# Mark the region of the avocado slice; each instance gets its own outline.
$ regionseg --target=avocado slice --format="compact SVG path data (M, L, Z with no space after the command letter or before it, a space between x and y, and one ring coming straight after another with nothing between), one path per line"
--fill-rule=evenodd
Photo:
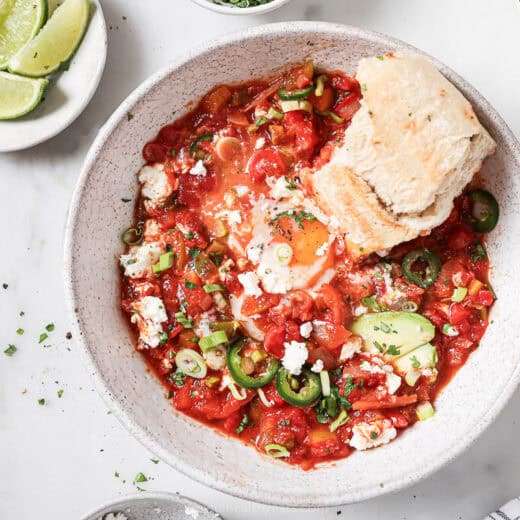
M389 312L372 313L366 314L357 319L352 326L352 332L362 337L364 345L363 351L375 354L382 354L386 361L390 361L405 355L419 346L429 342L435 336L435 327L428 319L418 313L399 311L387 311Z
M429 343L427 343L418 347L406 354L396 359L393 363L395 367L399 372L404 373L414 370L425 368L435 368L438 360L437 352L435 347Z

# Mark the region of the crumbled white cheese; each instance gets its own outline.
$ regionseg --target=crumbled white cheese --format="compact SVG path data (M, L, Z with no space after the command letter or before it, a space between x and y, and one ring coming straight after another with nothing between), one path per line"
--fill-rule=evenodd
M207 172L207 170L202 160L198 160L194 166L189 170L189 174L202 177L206 176Z
M173 187L168 176L164 170L164 166L157 162L156 164L144 166L140 171L138 175L139 182L142 184L141 194L145 200L145 206L147 209L159 206L165 203L167 198L173 193Z
M266 292L273 294L285 294L293 288L293 279L289 268L280 266L275 270L274 270L261 264L258 269L258 273L262 281L263 286Z
M266 141L264 137L261 137L257 139L255 143L255 149L258 149L256 150L263 148L265 145Z
M285 352L284 356L282 359L282 364L292 375L300 375L302 367L306 361L308 354L308 350L304 342L291 341L291 342L284 342Z
M373 364L368 361L365 360L360 363L360 369L364 371L368 372L372 374L381 374L386 372L381 368L381 367L376 364Z
M355 354L361 352L363 344L361 337L357 336L351 336L342 347L339 359L340 361L344 361L352 358Z
M162 233L162 229L157 220L153 219L149 219L145 221L143 233L145 242L150 242L158 239Z
M320 359L319 359L312 365L311 370L312 371L316 373L320 373L324 368L324 364L322 360Z
M300 335L304 338L306 339L310 337L313 327L311 322L305 322L300 325Z
M395 394L395 393L400 387L402 382L401 377L391 372L390 372L386 374L386 385L388 393L391 395Z
M354 315L354 316L358 317L368 312L368 308L365 306L360 304L355 308L353 313Z
M241 197L245 196L249 191L249 187L248 186L238 185L240 186L235 186L235 190L238 196Z
M260 281L256 273L250 271L248 272L238 274L238 279L241 284L244 288L244 293L248 296L262 296L262 291L259 286Z
M317 248L315 254L318 256L324 256L326 253L329 247L329 243L327 242L326 242Z
M397 433L390 420L386 419L369 423L363 422L355 425L352 429L352 436L349 442L350 446L359 450L364 450L382 445L388 443L396 437Z
M398 301L402 299L407 299L407 294L400 290L394 285L394 281L391 275L392 267L388 264L378 264L375 271L381 274L385 284L385 290L384 294L380 297L380 301L382 304L390 306Z
M221 265L218 270L219 272L219 278L222 282L226 282L227 274L235 264L233 260L231 259L226 259Z
M234 210L232 211L228 211L226 216L227 220L230 224L238 224L242 223L242 218L241 214L239 210Z
M145 349L148 347L155 348L160 344L161 336L163 332L162 323L168 319L163 301L160 298L152 296L145 296L132 304L132 308L136 312L132 313L131 322L136 323L140 333L140 339Z
M288 182L286 178L282 176L277 178L275 177L267 177L266 182L271 189L270 192L271 197L275 199L280 199L294 196L294 190L290 190L288 187Z
M196 328L194 330L198 337L200 338L208 336L212 333L210 326L211 321L208 319L201 319L197 324Z
M249 245L247 248L247 256L250 261L256 264L259 262L262 252L263 248L263 244L258 244L254 245Z
M163 250L157 242L151 242L142 244L144 245L131 247L128 254L124 254L120 256L120 263L124 270L124 275L133 278L141 278L149 274L151 274L152 266L158 262L160 256L163 252Z

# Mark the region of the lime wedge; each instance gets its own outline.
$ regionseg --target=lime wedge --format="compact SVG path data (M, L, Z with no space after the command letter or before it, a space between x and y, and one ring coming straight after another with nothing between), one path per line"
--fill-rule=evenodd
M55 11L52 16L36 37L8 62L9 71L15 73L33 77L45 76L59 69L62 64L66 64L72 57L81 42L89 21L90 9L89 0L65 0Z
M6 68L9 59L13 56L28 42L33 39L47 19L47 0L0 0L0 70Z
M36 79L26 78L4 72L0 72L0 120L4 119L14 119L26 114L35 108L40 102L48 84L48 80L44 79Z

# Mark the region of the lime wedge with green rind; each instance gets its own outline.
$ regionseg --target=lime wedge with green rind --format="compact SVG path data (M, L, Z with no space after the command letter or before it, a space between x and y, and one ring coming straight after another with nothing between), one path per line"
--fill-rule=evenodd
M47 0L0 0L0 70L5 69L10 58L20 51L28 42L34 38L47 19Z
M40 102L43 96L48 83L48 79L39 79L27 78L4 72L0 72L0 120L14 119L23 116L35 108Z
M89 22L90 14L90 7L89 0L65 0L55 11L47 23L41 30L37 36L9 61L8 68L10 72L32 77L39 77L48 75L57 70L64 64L69 62L81 42Z

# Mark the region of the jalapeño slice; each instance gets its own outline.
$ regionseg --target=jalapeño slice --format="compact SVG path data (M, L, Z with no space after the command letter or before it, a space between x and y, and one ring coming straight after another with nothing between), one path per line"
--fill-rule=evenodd
M246 343L245 339L241 338L232 344L228 350L227 359L228 368L233 379L240 386L247 389L257 389L264 386L273 380L279 367L279 361L271 356L267 356L256 364L252 357L243 357L239 355ZM262 371L261 375L255 376L250 374L255 373L258 363L262 363Z
M412 283L422 288L427 288L434 284L439 276L441 268L441 262L437 255L428 249L420 248L410 251L404 258L402 264L402 271L404 276ZM420 270L414 270L414 265L417 263L426 264L426 267Z
M319 376L307 369L303 369L300 376L294 376L286 368L280 368L277 374L276 381L276 388L279 395L288 403L295 406L304 407L312 404L321 396L321 385Z
M468 197L470 203L469 214L466 215L466 219L469 225L476 231L482 233L487 233L494 229L497 224L499 216L499 207L498 203L492 194L487 191L478 189L467 192L466 197Z
M301 100L306 98L310 96L314 92L315 88L314 83L309 86L301 89L292 90L288 90L284 88L278 88L278 94L281 100L284 101Z

